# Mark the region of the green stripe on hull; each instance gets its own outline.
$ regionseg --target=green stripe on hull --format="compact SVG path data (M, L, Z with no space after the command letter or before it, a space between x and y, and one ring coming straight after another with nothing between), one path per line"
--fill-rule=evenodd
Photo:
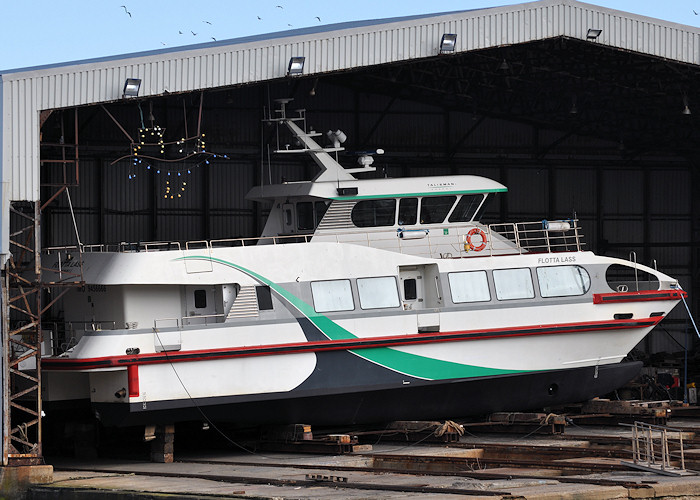
M349 350L354 354L366 360L397 372L413 377L428 380L440 380L522 373L522 370L506 370L469 365L436 359L400 351L386 347ZM312 322L323 334L331 340L343 340L359 338L327 317L319 314L308 304L277 284L253 271L219 258L203 256L185 256L174 260L189 260L202 259L221 264L238 270L252 277L268 286L290 303Z

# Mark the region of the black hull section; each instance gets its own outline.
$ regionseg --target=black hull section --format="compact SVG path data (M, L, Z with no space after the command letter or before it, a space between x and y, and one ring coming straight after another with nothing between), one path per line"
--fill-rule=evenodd
M195 401L178 401L150 403L145 411L141 403L125 404L93 404L104 425L126 426L204 420L227 422L240 427L297 423L316 425L350 425L402 420L440 420L505 411L522 411L582 401L611 392L635 377L641 369L641 362L619 364L491 377L418 382L413 379L410 384L383 388L369 387L365 390L354 390L331 394L314 391L302 391L241 397L199 399Z

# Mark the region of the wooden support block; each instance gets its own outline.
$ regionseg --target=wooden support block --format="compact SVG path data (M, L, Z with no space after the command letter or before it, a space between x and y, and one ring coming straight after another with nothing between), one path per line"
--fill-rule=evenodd
M338 443L347 444L351 443L351 439L350 435L344 434L328 434L327 439Z
M156 463L174 463L174 457L173 453L167 453L151 452L151 462Z
M373 448L372 445L368 444L365 444L361 445L353 445L352 448L352 452L355 453L371 452Z
M174 459L174 425L170 424L171 425L157 426L155 430L155 436L151 441L151 461L158 463L172 463Z

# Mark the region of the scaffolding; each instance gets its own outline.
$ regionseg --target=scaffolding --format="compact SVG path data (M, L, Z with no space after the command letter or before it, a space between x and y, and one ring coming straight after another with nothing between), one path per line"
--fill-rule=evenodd
M3 358L3 465L38 465L42 460L41 415L41 332L40 235L40 208L38 202L10 202L10 257L3 272L2 314Z
M74 143L66 142L62 114L60 123L61 133L59 144L41 143L42 148L47 147L60 150L59 154L42 155L41 162L50 165L58 165L58 179L51 179L41 185L53 188L53 194L42 204L38 201L10 201L9 206L10 215L9 258L2 271L1 289L2 307L2 385L3 389L2 414L2 466L38 465L43 463L42 434L41 358L42 354L42 315L66 293L71 286L83 285L82 269L68 277L62 276L64 281L60 283L42 283L41 250L41 212L63 192L68 196L68 186L78 184L79 176L78 135L78 113L77 108L74 112ZM46 111L41 113L41 126L45 123L52 112ZM47 289L53 292L46 304L41 303ZM66 151L72 151L72 158Z

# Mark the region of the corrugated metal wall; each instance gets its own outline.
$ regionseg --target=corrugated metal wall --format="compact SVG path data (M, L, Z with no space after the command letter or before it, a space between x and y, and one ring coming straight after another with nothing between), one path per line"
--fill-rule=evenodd
M457 50L463 52L557 36L584 38L589 27L603 28L599 43L691 63L699 62L700 32L687 27L566 0L545 0L532 3L393 22L348 28L272 38L209 44L205 46L70 65L6 73L2 79L3 118L2 153L3 180L10 184L9 198L15 200L37 200L39 196L39 111L119 100L125 78L142 78L141 96L182 92L270 80L284 77L290 56L306 56L305 74L314 74L436 55L440 36L446 32L458 33Z

